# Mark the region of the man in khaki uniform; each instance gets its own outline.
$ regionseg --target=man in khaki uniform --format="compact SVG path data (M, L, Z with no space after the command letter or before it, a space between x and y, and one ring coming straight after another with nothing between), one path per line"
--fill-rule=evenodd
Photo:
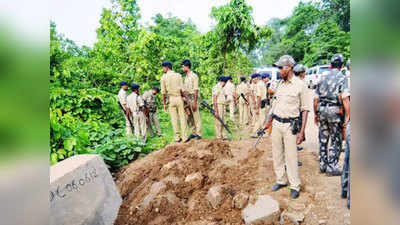
M228 80L225 86L224 85L224 89L226 96L226 104L229 108L230 118L234 123L235 120L234 114L235 112L235 97L236 95L235 86L232 82L232 77L230 76L226 76L227 80Z
M153 125L155 126L155 129L158 137L162 135L159 122L157 114L157 108L155 96L159 93L159 88L157 87L153 87L152 90L149 90L143 93L142 97L145 103L145 105L149 113L149 117L147 121L147 125L149 132L151 136L154 136Z
M180 142L183 140L187 140L187 128L186 117L184 109L184 105L182 97L185 94L183 90L183 85L182 76L176 72L172 71L172 63L167 61L162 63L162 69L164 73L161 79L161 93L163 97L163 104L164 110L169 110L169 112L174 133L175 142ZM181 132L179 132L178 118L179 118L180 124ZM168 106L167 103L167 96L168 98Z
M128 89L128 83L124 81L123 81L121 82L120 83L120 87L121 87L118 93L118 99L125 111L124 115L126 122L126 134L128 135L132 133L132 131L130 123L128 119L130 112L129 108L127 106L127 96L126 92Z
M256 90L259 74L256 73L251 75L250 94L250 110L251 114L250 121L250 127L253 128L254 128L256 121L257 117L256 110Z
M188 116L188 123L191 128L191 133L188 140L193 139L191 138L197 139L201 139L202 133L201 120L200 116L200 112L198 108L199 80L198 76L191 70L191 64L190 60L186 59L182 62L182 72L186 73L186 77L184 81L184 90L186 94L189 98L187 107L190 107L190 113Z
M250 94L250 86L247 82L245 77L241 76L240 78L241 82L237 87L238 100L239 112L239 123L242 127L243 126L247 125L249 122L249 114Z
M306 103L306 94L307 86L298 78L293 75L294 59L288 55L284 55L273 65L278 67L282 78L277 85L275 96L276 98L268 115L267 122L263 129L267 130L272 124L273 128L271 133L272 139L272 148L274 169L277 180L276 184L272 187L272 191L276 191L288 185L289 180L291 193L290 194L292 198L298 198L301 184L298 172L298 154L296 146L302 142L304 137L304 130L307 122L307 118L309 107ZM293 126L299 119L299 112L301 112L302 118L301 127Z
M256 121L255 125L253 129L253 133L254 133L252 137L257 137L257 131L261 129L265 123L267 111L267 107L268 108L266 103L267 93L266 81L268 81L266 74L262 74L264 75L261 75L261 80L257 82L255 95L256 101L256 115L257 113Z
M214 115L219 117L224 121L226 99L224 90L224 86L225 86L227 81L227 77L223 76L221 76L218 83L213 87L212 91L213 105L215 113L216 114ZM223 125L216 119L215 120L216 138L227 140Z
M144 141L146 141L146 133L147 131L146 118L144 114L144 102L142 98L139 94L139 90L140 86L136 84L132 84L131 89L132 89L132 93L127 97L127 105L129 108L131 112L130 117L131 115L131 120L134 124L134 128L135 136L139 138L139 137L143 138Z

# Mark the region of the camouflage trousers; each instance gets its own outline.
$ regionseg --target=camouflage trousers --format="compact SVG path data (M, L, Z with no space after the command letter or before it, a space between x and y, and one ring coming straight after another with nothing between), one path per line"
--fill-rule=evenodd
M319 159L320 169L330 172L337 169L337 165L339 158L341 143L342 143L341 128L340 123L336 122L329 122L321 119L319 129ZM328 145L330 139L331 141L331 145L328 151Z
M342 175L341 179L342 191L342 196L343 198L347 198L347 207L350 208L350 131L351 133L350 123L349 123L346 128L346 141L345 158L344 162Z

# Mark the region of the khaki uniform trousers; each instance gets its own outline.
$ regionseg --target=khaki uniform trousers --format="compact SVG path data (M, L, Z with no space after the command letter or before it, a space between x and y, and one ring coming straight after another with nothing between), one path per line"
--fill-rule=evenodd
M132 114L131 115L131 120L134 126L134 133L137 138L141 138L140 137L144 139L146 138L147 126L146 122L146 118L143 112L139 111Z
M229 108L229 112L230 120L235 121L235 115L234 117L235 110L235 106L234 97L232 96L227 96L227 100L226 104Z
M124 115L126 122L126 135L128 135L132 134L132 131L130 123L127 116L124 114ZM131 119L132 123L133 123L133 122Z
M240 103L239 101L239 121L240 125L244 126L245 125L249 122L249 106L245 103Z
M255 133L261 128L265 125L265 122L268 111L268 108L266 107L265 106L262 110L261 107L258 115L254 115L256 116L255 119L256 120L255 124L253 128L253 133Z
M199 106L197 104L197 108L196 111L191 110L193 114L187 116L192 118L188 118L188 122L191 129L191 134L198 135L198 136L202 136L202 126L201 122ZM194 99L193 95L189 95L191 102L190 100L190 104L193 104L193 99Z
M249 117L250 123L250 127L253 128L254 128L255 125L258 117L257 118L256 111L255 109L254 111L255 103L250 103L250 107L249 107L251 112L251 116Z
M175 141L178 141L181 137L183 141L186 141L188 137L187 136L187 121L184 109L184 105L183 100L181 96L169 96L169 103L168 107L172 126L173 128ZM179 131L178 118L180 122L181 133L179 133Z
M298 154L296 142L297 136L292 134L290 123L281 123L275 120L274 119L272 125L273 127L271 135L272 143L272 150L274 170L278 184L286 185L289 179L290 188L300 192L300 188L301 182L299 177L298 168ZM285 164L286 166L286 172L285 169Z
M161 131L159 122L157 112L149 112L149 120L147 122L147 126L149 130L150 135L153 136L154 134L153 127L152 127L154 124L157 134L160 135L161 135Z
M215 121L216 138L226 138L224 127L216 118ZM219 115L222 120L222 121L226 122L225 121L224 117L225 118L224 114L225 110L225 104L217 104Z

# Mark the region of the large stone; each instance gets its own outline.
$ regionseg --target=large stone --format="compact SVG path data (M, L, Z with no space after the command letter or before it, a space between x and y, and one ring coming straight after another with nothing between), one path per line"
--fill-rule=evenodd
M190 184L193 188L200 188L202 186L203 178L202 174L199 172L195 172L197 173L193 173L189 175L185 178L185 182Z
M241 209L245 207L247 205L249 198L248 194L240 193L234 197L232 202L233 208Z
M68 225L72 224L77 225L83 224L88 225L96 224L111 225L114 221L118 214L119 208L122 202L121 197L109 171L106 166L103 160L100 156L92 154L93 155L79 155L69 158L50 167L50 225Z
M223 191L221 186L214 186L216 187L211 187L208 192L206 197L209 202L214 209L218 208L222 200L222 191Z
M255 203L256 204L248 204L247 207L242 210L242 218L245 222L247 224L262 223L269 224L279 220L279 214L280 210L279 207L279 203L270 196L268 195L260 195Z
M150 188L149 194L145 197L140 208L141 209L142 209L148 206L151 201L162 191L166 188L166 184L165 186L164 182L160 181L153 184L152 185Z

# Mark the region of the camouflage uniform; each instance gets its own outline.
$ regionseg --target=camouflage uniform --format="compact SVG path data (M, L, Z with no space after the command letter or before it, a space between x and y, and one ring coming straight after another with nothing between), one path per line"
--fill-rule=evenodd
M147 90L149 91L144 92L142 96L142 97L145 102L146 106L150 107L149 108L149 118L147 121L147 125L150 135L153 136L154 134L153 127L152 127L154 124L157 134L157 135L161 136L161 131L159 122L157 114L157 109L156 100L152 90Z
M339 95L343 93L347 88L347 78L337 69L333 69L330 73L323 77L321 81L318 84L316 89L314 98L319 99L317 109L319 124L319 142L320 146L319 151L319 158L320 170L330 172L337 170L337 165L339 158L340 149L342 141L341 126L342 120L339 114ZM328 152L328 146L329 138L331 141L331 146Z
M346 128L346 143L345 158L344 162L342 175L341 179L342 189L342 196L343 198L347 198L347 207L350 208L350 136L351 128L350 121Z

